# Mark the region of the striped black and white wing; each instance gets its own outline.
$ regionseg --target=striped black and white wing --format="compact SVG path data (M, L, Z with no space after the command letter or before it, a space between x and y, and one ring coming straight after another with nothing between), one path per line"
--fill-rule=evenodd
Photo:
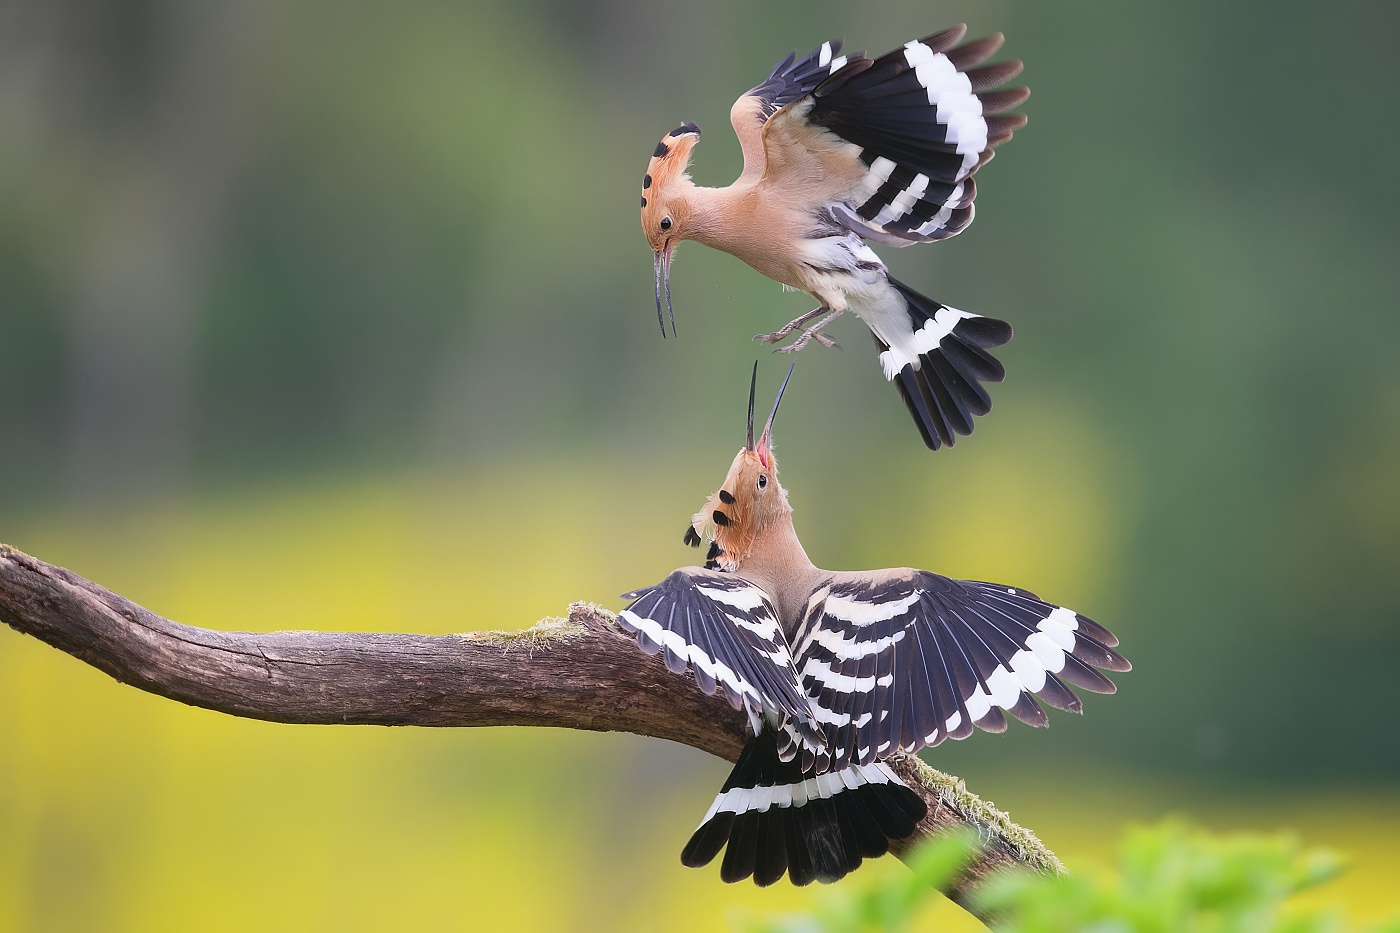
M730 119L744 154L744 170L741 178L756 179L766 173L771 155L766 128L771 118L800 101L809 100L812 93L821 83L853 62L865 60L863 55L840 55L841 41L825 43L800 59L792 52L775 67L765 81L741 95L731 108Z
M1118 640L1106 629L1073 611L1047 603L1026 591L997 584L954 580L922 570L865 575L840 573L814 592L793 645L800 682L826 738L826 750L816 749L819 770L861 764L970 735L974 726L994 733L1006 729L1004 711L1035 727L1049 724L1037 699L1057 708L1078 712L1083 708L1071 685L1093 692L1113 693L1116 686L1096 669L1127 671L1131 665L1113 649Z
M809 742L817 740L807 699L798 687L793 660L770 599L759 587L733 574L691 567L675 571L659 584L623 595L633 602L619 614L619 623L637 636L639 646L649 654L663 653L667 669L679 675L690 669L700 690L709 696L721 690L733 708L745 710L756 735L765 717L790 723L791 734L800 734Z
M799 59L793 51L777 65L764 82L748 91L739 99L754 98L759 102L754 114L761 124L780 109L812 93L823 81L843 68L851 61L865 60L863 54L848 56L839 54L843 44L841 40L828 42Z
M977 67L1002 46L1000 34L958 45L966 30L961 25L908 44L875 60L857 56L813 89L810 100L794 104L767 128L776 147L803 137L814 128L821 128L850 144L856 182L836 194L830 207L834 216L849 229L867 239L896 247L955 236L973 222L976 187L972 175L993 156L993 150L1027 122L1024 114L1007 114L1030 96L1027 88L997 89L1022 71L1018 60ZM807 124L782 126L782 121Z

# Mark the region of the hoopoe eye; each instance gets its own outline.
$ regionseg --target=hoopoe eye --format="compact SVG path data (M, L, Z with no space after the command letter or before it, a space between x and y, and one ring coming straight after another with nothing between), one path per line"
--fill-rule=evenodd
M757 487L761 490L766 488L768 481L766 474L759 474L757 481Z
M672 225L672 220L668 217L664 217L660 222L660 229L663 231L668 231Z

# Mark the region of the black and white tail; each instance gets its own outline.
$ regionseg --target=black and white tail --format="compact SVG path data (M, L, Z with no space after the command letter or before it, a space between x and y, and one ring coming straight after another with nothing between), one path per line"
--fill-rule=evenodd
M951 308L917 292L892 278L888 280L904 301L913 338L892 346L876 334L875 339L886 378L895 383L926 444L932 450L955 445L957 435L969 435L973 429L973 418L990 412L992 399L982 383L1003 381L1005 367L986 350L1008 343L1014 333L1008 323Z
M766 728L747 745L719 795L682 852L682 863L689 867L704 867L726 848L720 878L729 884L752 877L759 886L772 885L787 873L795 885L835 881L861 865L862 859L886 854L891 840L908 838L927 811L926 804L881 761L824 773L804 772L796 761L781 762L775 734Z

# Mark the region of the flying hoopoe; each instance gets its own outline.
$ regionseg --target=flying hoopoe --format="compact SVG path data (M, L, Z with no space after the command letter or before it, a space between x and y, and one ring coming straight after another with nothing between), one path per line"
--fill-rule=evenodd
M997 89L1023 69L1019 60L980 66L1003 44L1000 33L957 46L967 28L959 25L876 58L839 54L841 42L829 42L799 60L789 53L764 82L737 99L729 114L745 159L741 176L727 188L697 187L685 171L701 130L692 122L671 131L656 147L643 180L640 221L655 256L657 312L661 321L663 289L670 310L669 266L676 246L688 238L732 254L768 277L811 295L821 306L759 339L775 344L806 325L786 351L799 350L811 340L834 347L821 328L848 311L861 318L873 334L885 377L896 384L928 447L935 450L973 431L973 418L991 410L990 397L982 382L1003 380L1006 370L987 350L1012 339L1009 324L940 304L894 279L866 241L898 247L955 236L972 223L976 190L973 175L1026 120L1023 114L1006 114L1029 97L1028 88Z
M1078 713L1083 707L1069 686L1111 694L1115 685L1096 670L1127 671L1131 665L1112 649L1119 642L1106 628L1013 586L957 580L910 568L857 572L830 572L813 566L795 533L787 494L778 481L771 434L778 401L757 443L753 439L753 391L751 387L747 444L735 457L723 484L686 526L685 544L711 543L707 566L677 569L659 584L624 595L633 602L618 617L647 653L664 652L665 664L676 675L689 670L703 693L722 692L734 708L746 711L752 738L681 856L687 867L707 865L727 845L720 876L729 883L752 876L758 885L773 884L787 872L795 884L836 880L912 833L927 811L922 799L902 782L884 760L982 730L999 733L1007 727L1003 711L1035 727L1049 724L1038 701Z

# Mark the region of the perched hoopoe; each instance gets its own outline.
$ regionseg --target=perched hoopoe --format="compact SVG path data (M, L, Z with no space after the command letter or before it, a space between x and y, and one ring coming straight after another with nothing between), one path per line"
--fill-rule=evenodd
M1054 707L1079 712L1082 706L1069 685L1100 693L1114 693L1114 684L1096 670L1127 671L1131 665L1113 649L1118 640L1102 626L1012 586L955 580L911 568L835 573L814 567L795 534L787 494L778 482L770 435L777 402L757 443L753 440L753 392L750 388L748 443L737 453L723 485L691 520L684 543L712 542L707 567L682 567L657 585L626 594L632 602L619 618L647 653L664 652L666 666L677 675L689 670L703 693L722 691L734 709L745 709L753 735L726 783L681 854L685 866L704 866L728 844L720 875L728 883L752 876L759 885L773 884L787 872L795 884L835 880L909 835L927 812L923 800L902 782L883 760L972 734L974 726L995 733L1007 728L1002 710L1035 727L1048 724L1036 697Z
M687 238L729 252L768 277L811 295L821 306L760 339L775 343L808 324L785 350L798 350L812 339L833 347L821 328L849 310L872 331L885 377L896 384L928 447L934 450L972 432L974 417L990 411L991 400L982 382L1003 380L1005 369L987 350L1005 343L1013 336L1009 324L940 304L894 279L866 241L899 247L956 236L973 221L976 172L1027 119L1023 114L1005 114L1030 96L1027 88L996 89L1022 71L1019 60L976 67L1001 47L1001 34L957 46L967 27L956 26L872 60L863 54L838 55L842 43L830 41L800 60L790 53L764 82L737 99L730 116L744 155L743 174L728 188L695 186L685 171L701 130L692 122L674 129L656 147L643 180L640 221L655 256L657 312L661 320L663 288L670 309L669 266L676 245Z

